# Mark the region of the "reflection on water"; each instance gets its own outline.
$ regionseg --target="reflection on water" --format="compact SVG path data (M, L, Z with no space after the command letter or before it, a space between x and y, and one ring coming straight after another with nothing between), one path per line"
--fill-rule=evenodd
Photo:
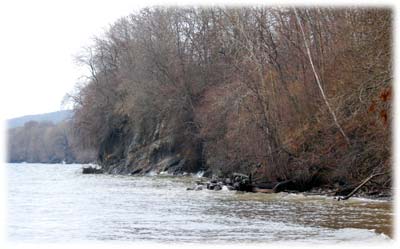
M361 242L390 241L387 235L391 233L393 213L391 202L355 199L339 202L327 197L280 193L276 194L267 194L241 193L230 191L185 191L186 187L192 185L195 179L188 177L141 177L106 175L81 175L81 165L8 164L8 236L10 241L41 242L123 241L184 242L214 243L241 242L245 243L260 242L280 242L285 241L326 243L348 241Z

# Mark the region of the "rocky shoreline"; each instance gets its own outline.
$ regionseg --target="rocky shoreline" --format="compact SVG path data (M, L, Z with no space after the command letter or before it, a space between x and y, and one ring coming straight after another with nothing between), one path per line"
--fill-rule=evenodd
M300 193L306 196L318 195L330 197L337 200L341 200L352 191L356 187L348 187L348 186L340 188L332 186L316 187L306 191L302 191L290 189L290 185L291 181L285 181L260 185L252 184L248 182L248 177L242 174L234 174L232 178L203 178L200 180L196 180L194 186L187 188L187 190L191 190L198 191L207 189L216 191L225 190L259 193L277 193L281 192L292 193ZM382 192L374 191L370 191L366 189L362 189L351 197L364 198L374 200L390 201L393 200L393 196L390 191Z
M185 189L189 191L197 191L206 190L219 191L221 190L236 191L258 193L277 193L281 192L292 193L300 193L306 195L306 196L319 195L331 197L334 199L341 200L358 186L355 185L333 186L324 186L316 187L303 191L296 189L296 185L295 181L291 180L276 182L266 182L257 184L252 181L251 176L239 173L233 173L231 177L222 178L208 175L204 177L204 171L200 174L191 174L184 172L176 172L172 173L166 172L160 172L152 174L149 171L148 176L162 175L181 176L191 176L196 177L193 186ZM375 200L382 200L389 201L393 200L393 196L390 190L382 192L375 189L362 188L351 197L363 198ZM107 173L97 166L91 166L82 168L82 174L100 174ZM133 175L141 175L139 174L130 174Z

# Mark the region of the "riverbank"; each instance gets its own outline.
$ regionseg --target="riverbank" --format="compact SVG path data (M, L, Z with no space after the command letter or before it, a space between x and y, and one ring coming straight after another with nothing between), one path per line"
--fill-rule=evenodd
M361 188L350 196L349 194L353 192L358 186L347 186L343 187L325 186L315 187L305 191L299 191L292 188L296 186L289 180L276 183L252 184L245 175L237 174L232 177L223 179L219 178L207 178L203 177L201 180L195 180L195 185L186 190L201 190L205 189L218 191L223 189L227 190L231 190L266 194L283 192L290 193L296 193L303 194L307 196L317 195L331 197L338 200L346 200L345 197L352 198L363 198L373 200L378 200L393 201L393 196L392 191L381 191L371 190L367 187Z
M298 190L295 180L288 180L277 182L270 182L258 183L252 182L251 176L234 172L230 177L225 178L213 176L205 177L203 172L193 173L189 173L181 171L170 172L166 171L159 172L151 171L143 174L147 176L170 176L174 177L187 176L193 176L193 185L185 190L191 190L198 191L207 189L217 191L223 190L238 191L269 194L282 192L291 193L300 193L308 196L317 195L331 197L338 200L342 200L347 196L350 198L364 198L374 200L380 200L393 201L393 195L391 189L386 189L386 191L378 191L366 185L360 186L359 184L347 185L330 185L318 186L305 190ZM82 167L82 174L103 174L104 172L100 167L91 165L88 167ZM136 173L131 175L144 175ZM351 193L359 187L353 194Z

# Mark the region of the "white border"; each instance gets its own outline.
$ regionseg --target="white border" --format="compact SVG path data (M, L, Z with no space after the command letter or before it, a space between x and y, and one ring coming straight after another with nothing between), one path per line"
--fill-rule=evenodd
M240 1L236 0L232 1L213 0L193 1L189 0L173 1L160 1L149 0L145 1L137 1L139 7L157 5L176 5L180 6L189 5L199 5L204 6L227 5L234 6L262 4L283 6L287 5L304 6L312 6L316 5L320 6L351 7L390 7L393 9L395 18L393 31L394 39L393 43L394 45L394 82L396 82L399 76L398 59L398 45L400 28L399 27L399 5L395 0L355 1L334 0L326 1L289 1L285 0L279 1L257 1L253 0L245 1ZM2 205L0 205L0 219L4 223L0 226L1 248L69 248L73 247L86 248L133 248L137 247L144 248L164 247L185 248L238 248L244 245L201 245L197 244L193 245L167 244L138 243L128 244L56 244L12 244L5 242L5 219L7 195L5 169L3 162L0 169L0 178L2 191L1 193ZM395 239L394 243L389 245L384 244L387 247L399 248L400 232L398 228L400 224L399 219L399 171L397 169L400 158L400 154L398 142L400 138L400 134L396 128L399 127L399 110L398 105L400 96L398 94L399 90L396 83L394 83L394 91L395 89L393 112L394 117L393 124L393 165L395 176L394 188L395 192L395 217L394 221L395 227L394 231ZM0 158L1 162L5 161L6 150L5 145L5 130L4 119L0 124L0 133L1 137L0 148L1 153ZM277 244L260 244L258 245L245 245L246 248L261 248L266 246L269 248L289 248L293 245ZM349 246L354 247L358 247L357 245L349 244L340 244L338 245L316 245L319 247L325 248ZM1 82L2 94L6 94L7 91L6 82ZM305 246L300 245L295 247L302 248L309 248L312 244ZM114 5L124 0L111 0ZM5 69L6 62L1 62L1 68ZM7 103L2 103L1 108L7 108ZM7 3L1 3L2 8L6 7ZM381 247L382 245L371 245L371 247ZM361 248L365 248L364 244ZM27 104L22 102L21 104Z

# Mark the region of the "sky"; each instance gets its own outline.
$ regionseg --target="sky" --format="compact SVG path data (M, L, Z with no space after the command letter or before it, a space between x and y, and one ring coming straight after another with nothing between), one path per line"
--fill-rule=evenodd
M101 35L108 26L120 17L125 16L143 6L143 2L127 1L97 1L89 0L49 1L43 0L27 1L14 0L1 3L0 18L1 25L0 34L0 55L2 63L1 69L2 101L1 116L6 119L29 114L36 114L60 110L62 100L66 93L71 92L79 78L84 72L74 62L74 58L84 46L88 46L95 35Z

